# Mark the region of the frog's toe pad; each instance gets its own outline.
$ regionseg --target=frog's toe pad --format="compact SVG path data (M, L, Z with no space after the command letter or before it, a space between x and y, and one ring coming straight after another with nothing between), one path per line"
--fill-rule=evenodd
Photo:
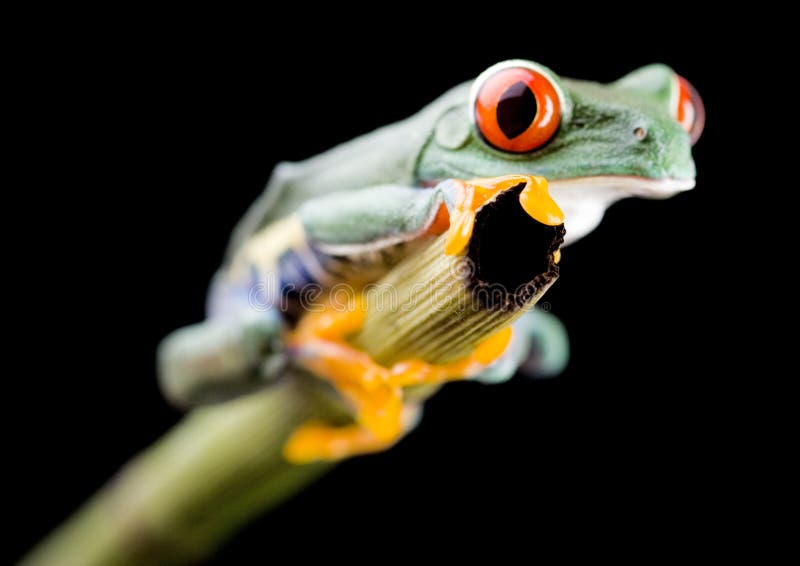
M336 461L352 456L383 451L397 442L402 435L401 431L390 438L381 438L366 428L357 424L335 427L316 421L310 421L297 428L284 445L283 452L285 459L292 464L306 464L318 461ZM419 420L420 408L417 404L410 404L403 407L402 416L402 431L407 431L414 427Z

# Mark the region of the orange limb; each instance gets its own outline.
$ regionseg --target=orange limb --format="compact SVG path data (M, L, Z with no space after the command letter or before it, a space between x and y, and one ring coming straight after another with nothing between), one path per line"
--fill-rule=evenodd
M520 205L532 218L546 225L558 225L564 222L563 212L549 195L547 181L542 177L523 175L509 175L493 178L476 179L457 183L458 190L450 217L450 223L445 248L446 255L456 255L466 247L471 237L477 210L504 191L523 183L526 185L519 196Z
M357 455L379 452L388 449L401 437L381 438L368 428L359 424L336 427L317 421L311 421L296 428L284 446L283 451L285 458L293 464L303 464L318 461L334 461ZM404 428L409 428L416 419L419 409L418 404L409 404L404 407L401 422Z
M333 461L357 454L362 454L380 451L388 447L387 443L379 439L367 429L357 424L340 427L332 427L316 421L312 421L300 426L293 433L285 445L283 451L285 458L290 462L297 464L309 463L318 460Z
M322 312L313 312L306 315L287 339L287 345L295 350L298 363L333 385L354 410L355 424L343 427L335 427L316 422L304 424L292 434L284 447L284 454L288 461L299 464L319 460L336 460L358 454L380 451L394 444L412 424L416 405L404 403L403 387L427 384L437 384L469 377L502 355L510 341L512 329L508 327L484 340L468 357L445 364L429 364L419 359L405 360L388 367L378 364L370 356L347 343L345 339L363 324L364 311L359 302L353 310L335 310L329 306Z

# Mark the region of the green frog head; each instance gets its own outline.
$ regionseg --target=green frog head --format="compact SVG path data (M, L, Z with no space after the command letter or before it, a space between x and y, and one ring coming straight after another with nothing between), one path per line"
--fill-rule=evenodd
M553 196L565 211L569 242L589 233L599 222L606 207L618 199L630 196L664 198L694 187L695 170L690 148L702 132L704 113L701 100L692 86L667 66L656 64L641 68L612 83L605 84L561 78L545 67L526 60L510 60L490 67L471 84L457 87L443 97L454 102L441 113L417 162L417 178L430 181L449 178L491 177L510 174L534 174L548 178Z

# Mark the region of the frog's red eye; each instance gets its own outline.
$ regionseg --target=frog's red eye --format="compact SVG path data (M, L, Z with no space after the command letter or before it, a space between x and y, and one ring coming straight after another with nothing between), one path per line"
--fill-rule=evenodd
M674 110L675 117L680 124L690 135L692 145L694 145L701 135L704 126L705 118L705 112L703 103L696 89L683 77L677 76L677 101Z
M477 85L473 108L476 127L487 143L500 150L513 153L526 153L541 147L553 137L560 124L561 111L558 93L549 78L534 69L520 66L502 69L487 77L481 84Z

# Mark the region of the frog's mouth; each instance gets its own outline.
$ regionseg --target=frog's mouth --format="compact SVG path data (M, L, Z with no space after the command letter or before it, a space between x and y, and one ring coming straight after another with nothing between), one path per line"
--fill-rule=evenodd
M635 197L657 199L667 198L694 188L696 183L695 178L654 178L631 175L595 175L591 176L562 178L548 178L548 182L555 199L560 203L559 194L568 193L570 197L573 191L578 190L582 192L581 196L584 198L593 196L584 191L590 191L607 197L613 195L618 199L628 197ZM436 180L422 180L421 186L427 188L434 187L444 179ZM476 176L472 173L459 171L460 176L466 179Z
M521 206L519 197L525 185L521 183L503 192L477 210L473 232L466 253L471 269L469 283L474 296L481 305L492 309L511 310L522 308L543 294L558 276L559 249L563 241L565 232L563 224L553 226L544 224L531 217Z

